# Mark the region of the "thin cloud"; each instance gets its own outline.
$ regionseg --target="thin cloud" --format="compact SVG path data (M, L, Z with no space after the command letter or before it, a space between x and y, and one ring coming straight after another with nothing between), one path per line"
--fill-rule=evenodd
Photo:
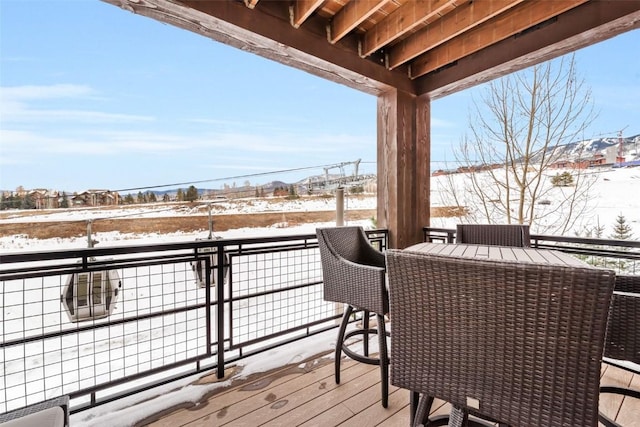
M0 130L0 137L3 142L2 146L3 158L15 164L17 160L31 157L33 153L50 154L99 155L118 155L124 152L131 153L152 153L176 151L182 148L181 140L168 138L162 135L138 134L114 135L106 138L93 135L76 136L72 137L66 136L47 136L27 131Z
M356 149L370 147L375 147L375 141L359 135L355 136L342 134L335 135L331 134L316 135L298 134L279 134L267 135L255 133L218 133L202 136L196 139L188 139L187 146L213 149L217 148L227 150L267 153L325 153L334 152L337 148Z
M375 141L361 136L327 134L315 136L293 135L266 135L246 133L207 134L193 135L171 134L156 132L106 131L76 130L71 134L57 134L7 129L1 129L0 133L3 143L3 155L17 155L21 153L28 156L34 152L72 154L100 154L143 153L147 152L152 154L176 152L197 151L214 155L231 150L242 153L294 154L299 153L332 153L338 148L358 149L375 147Z
M244 159L239 159L239 161L243 163L231 164L227 163L211 164L203 165L203 167L218 170L243 170L247 171L268 172L276 170L285 170L290 167L266 166L247 165L246 162L249 159Z
M155 117L147 116L107 113L98 111L74 110L27 110L18 108L7 111L3 108L2 112L3 122L27 122L31 121L48 122L57 122L64 121L94 123L135 122L150 122L155 121Z
M268 118L262 117L262 120L241 120L214 118L192 118L185 120L189 123L193 123L211 126L222 131L231 132L235 129L241 129L245 131L249 130L253 131L286 133L292 129L299 129L303 128L308 131L310 125L308 120L294 117L272 117Z
M154 121L155 117L149 116L135 115L88 110L56 108L47 109L33 108L31 103L45 100L84 99L95 99L97 94L91 87L85 85L65 84L55 84L57 85L42 86L30 85L10 87L0 87L0 113L2 117L2 126L6 127L7 123L16 122L20 123L31 122L37 123L48 122L58 123L64 121L91 123L146 122Z
M8 100L15 100L19 101L23 100L42 99L69 98L74 98L90 96L96 92L90 87L85 85L67 84L56 84L45 86L29 85L9 87L5 86L0 88L0 97L3 101Z

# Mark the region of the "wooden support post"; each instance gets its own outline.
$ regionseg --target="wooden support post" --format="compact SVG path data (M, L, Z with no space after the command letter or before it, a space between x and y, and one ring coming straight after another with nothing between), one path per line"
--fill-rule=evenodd
M422 227L429 225L430 212L430 99L425 95L417 97L394 88L378 96L377 111L377 179L378 183L377 210L377 222L379 227L388 228L390 232L389 248L403 248L423 240Z
M344 188L338 187L336 190L336 226L344 226Z

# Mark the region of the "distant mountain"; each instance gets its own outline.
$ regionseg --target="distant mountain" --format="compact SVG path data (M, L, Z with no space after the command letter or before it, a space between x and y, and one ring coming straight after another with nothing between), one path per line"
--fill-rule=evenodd
M608 163L614 163L619 152L620 144L620 139L616 137L610 138L597 138L574 142L555 148L554 156L556 160L565 160L574 161L580 159L588 159L593 158L596 154L600 154L604 156ZM640 156L638 152L640 149L640 135L628 137L622 137L622 155L625 159L625 161L640 160ZM539 159L542 153L534 157L534 161ZM551 148L546 151L551 152Z

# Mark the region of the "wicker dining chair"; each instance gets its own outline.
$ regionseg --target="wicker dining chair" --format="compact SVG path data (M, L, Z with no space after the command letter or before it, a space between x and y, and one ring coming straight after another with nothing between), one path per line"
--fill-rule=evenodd
M531 247L529 225L519 224L458 224L456 228L456 243L478 244L504 246L527 247Z
M345 227L323 228L316 229L320 251L324 286L324 300L346 304L339 330L335 353L335 382L340 384L340 362L342 353L359 362L380 366L382 394L382 406L386 408L388 404L388 379L389 363L384 315L388 313L389 308L385 269L385 255L371 245L362 227L346 226ZM363 310L363 328L345 332L353 312ZM363 335L363 354L357 353L346 345L346 340L357 335ZM369 356L368 343L370 334L377 334L379 343L378 357ZM377 329L369 327L370 313L376 315Z
M624 275L616 275L615 290L611 304L611 308L608 321L604 352L605 362L622 369L631 370L626 362L640 364L640 276ZM640 389L604 385L600 387L600 393L611 393L640 399ZM600 412L600 422L607 427L621 427L616 422Z
M601 269L473 259L394 250L388 250L386 254L390 297L390 315L394 323L391 345L391 384L422 394L413 423L417 426L427 422L430 403L434 397L450 402L453 408L448 423L455 426L469 425L469 414L508 426L597 426L600 371L608 312L615 276L612 271Z

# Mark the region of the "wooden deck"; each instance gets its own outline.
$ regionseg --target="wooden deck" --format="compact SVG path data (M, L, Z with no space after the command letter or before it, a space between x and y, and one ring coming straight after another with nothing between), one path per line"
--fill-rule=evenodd
M171 427L222 426L236 427L249 426L317 426L321 427L340 426L409 426L409 391L390 386L389 407L385 410L380 403L379 367L344 360L342 364L341 384L336 386L333 375L333 361L327 358L318 358L301 365L291 366L262 375L240 385L221 390L197 406L175 410L146 425ZM601 397L601 411L624 426L640 426L640 401L604 393ZM604 364L602 385L632 385L640 390L640 376ZM434 415L447 413L448 406L436 401Z

